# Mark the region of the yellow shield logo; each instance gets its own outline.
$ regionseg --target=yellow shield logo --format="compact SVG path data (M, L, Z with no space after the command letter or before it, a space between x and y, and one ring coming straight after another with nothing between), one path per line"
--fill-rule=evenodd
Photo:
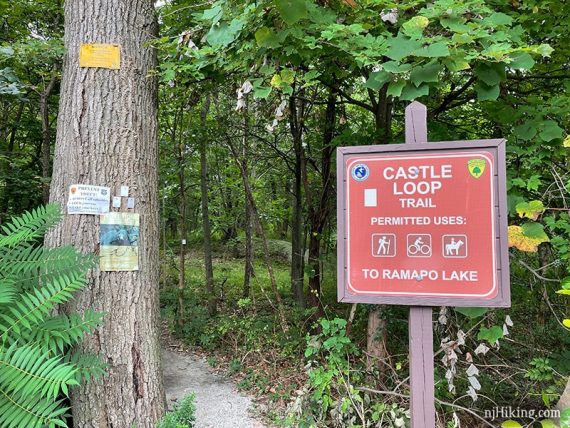
M486 161L483 159L472 159L468 161L467 165L469 172L473 177L477 179L481 177L483 174L485 170L486 166Z

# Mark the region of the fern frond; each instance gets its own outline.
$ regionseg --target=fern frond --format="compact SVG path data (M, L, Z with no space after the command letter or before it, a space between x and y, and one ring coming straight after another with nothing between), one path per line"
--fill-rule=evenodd
M36 288L27 293L22 294L19 301L9 307L4 311L0 311L0 331L5 342L9 337L7 336L13 332L19 336L22 328L30 329L34 326L39 324L45 320L56 305L63 303L71 298L73 293L81 289L85 286L85 278L83 274L74 273L70 275L63 275L40 288Z
M0 248L0 277L3 276L13 281L15 286L20 290L25 291L37 286L39 283L43 284L52 281L55 277L65 274L69 275L76 273L83 272L94 266L95 257L88 255L84 255L80 253L72 247L44 248L35 248L28 246L24 247L18 247L10 250L7 254L3 254L7 248Z
M30 272L35 272L39 269L48 269L56 270L62 267L67 267L72 266L78 270L82 270L92 266L93 258L84 256L71 246L52 248L36 247L29 245L25 245L14 249L0 248L0 262L2 265L2 273L6 275L21 275Z
M78 385L81 379L102 374L105 368L96 357L70 353L71 347L79 342L86 333L91 332L100 323L102 315L89 311L83 316L74 314L53 316L55 306L71 299L73 294L86 285L85 271L93 265L94 258L82 254L70 247L42 249L40 239L44 233L59 220L61 214L58 205L49 205L14 218L11 223L0 228L5 234L0 234L0 428L44 428L67 427L64 414L69 410L63 400L58 400L62 394L67 395L71 386Z
M72 364L64 363L59 356L49 358L39 347L26 346L20 347L13 345L4 352L0 352L0 389L11 395L17 393L24 397L39 395L45 398L56 399L61 392L68 396L68 388L73 385L78 385L75 375L78 369Z
M76 352L66 357L65 361L74 364L78 370L76 373L76 380L81 383L90 379L98 379L105 375L108 365L102 361L97 355L77 352Z
M80 342L84 335L93 332L98 325L102 323L103 314L88 310L81 316L78 314L73 314L67 315L63 314L47 319L45 322L38 325L28 334L24 334L24 340L29 343L39 346L46 352L52 355L64 353L72 346Z
M19 428L23 427L30 428L43 428L47 426L53 426L68 427L62 418L70 408L63 406L63 400L50 400L37 396L22 397L20 394L9 394L0 388L0 426L4 428Z
M13 247L22 243L27 242L42 237L47 230L59 222L62 216L59 204L49 204L27 212L17 217L13 217L10 223L1 227L5 234L0 234L0 247Z
M15 282L10 278L4 278L0 280L0 305L4 304L8 304L12 302L16 295L16 291Z

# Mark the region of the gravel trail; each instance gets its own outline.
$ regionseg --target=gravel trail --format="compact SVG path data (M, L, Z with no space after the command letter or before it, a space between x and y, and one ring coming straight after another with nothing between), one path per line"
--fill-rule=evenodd
M267 428L264 424L251 418L248 411L253 406L250 398L239 393L231 382L218 375L214 374L205 360L195 355L165 348L163 354L164 381L168 408L172 407L173 403L191 393L195 393L196 415L196 428Z

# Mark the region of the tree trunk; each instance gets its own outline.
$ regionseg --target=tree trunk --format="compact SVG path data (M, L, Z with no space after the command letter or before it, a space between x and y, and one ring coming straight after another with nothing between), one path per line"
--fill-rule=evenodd
M291 266L291 288L297 302L302 310L306 305L304 291L304 263L302 214L302 158L303 154L302 141L304 110L304 101L299 99L299 108L297 108L297 100L292 96L289 103L290 125L295 156L294 168L295 172L293 187L293 208L291 224L291 241L292 245Z
M245 225L245 254L244 279L242 293L243 298L246 298L250 296L250 287L251 278L254 274L254 268L253 263L254 259L253 236L252 208L249 200L246 196L245 201L245 215L244 219ZM245 99L244 118L243 155L243 159L242 164L245 175L249 178L249 122L249 109L248 96L244 95Z
M178 174L180 191L179 204L179 221L180 239L179 262L178 300L177 323L180 328L184 325L185 317L184 290L185 288L185 252L187 236L186 217L187 200L186 196L185 163L185 154L186 146L184 142L180 141L178 144Z
M369 95L374 111L374 118L378 144L385 144L389 143L391 136L392 108L393 102L391 96L387 96L388 85L386 84L379 91L377 101L373 91L369 90Z
M387 333L386 321L382 317L381 311L379 307L373 307L369 312L367 331L367 366L369 370L377 363L381 374L385 371L386 365L379 361L385 361L388 356L386 345Z
M214 287L213 272L212 252L211 231L209 213L208 184L207 151L207 142L206 121L210 106L210 97L208 93L205 98L201 113L200 158L201 173L200 178L202 215L203 243L205 270L206 290L208 294L208 311L211 317L216 313L216 299Z
M310 292L309 297L311 304L320 308L316 315L321 317L324 313L322 309L321 296L321 242L324 229L328 221L330 210L330 198L332 191L332 185L333 179L331 169L332 158L334 151L332 144L334 135L336 112L336 95L331 91L328 98L324 121L323 142L321 150L320 168L321 188L318 201L314 202L312 196L314 192L311 191L306 170L304 174L305 193L309 212L310 231L309 232L309 250L308 261L311 272L309 279L309 288Z
M110 186L115 195L120 185L128 185L140 218L139 261L140 270L132 272L102 272L96 267L89 274L89 286L69 304L71 310L81 312L87 309L105 312L104 324L80 346L84 351L98 354L108 365L107 376L95 381L90 381L71 392L74 426L84 428L108 428L153 427L163 412L165 403L160 362L158 295L158 258L159 226L157 187L158 150L157 131L157 81L152 72L156 64L156 51L149 43L155 39L157 31L153 2L149 0L133 0L126 2L111 0L95 0L88 2L70 0L65 2L65 54L50 199L65 206L69 185L79 183ZM99 215L66 215L61 224L50 232L46 239L48 245L72 244L83 252L96 252L99 244ZM121 49L121 68L117 70L98 68L80 68L78 60L79 48L82 42L118 43Z
M230 141L228 141L228 145L231 151L242 178L246 198L249 202L251 207L253 219L257 227L258 234L261 240L264 259L267 268L273 294L277 303L277 310L283 332L287 332L289 330L284 307L278 287L273 268L266 235L262 224L248 176L245 172L242 161L240 159L237 151Z
M43 202L46 203L49 201L49 192L51 172L51 167L50 142L51 136L49 118L49 100L57 79L57 66L54 66L52 72L52 76L46 88L40 95L40 109L42 121L42 135L41 154L42 176L42 190Z
M6 150L4 159L1 160L2 170L2 174L4 181L2 196L0 199L0 226L8 218L8 214L10 202L10 192L13 187L13 176L11 172L11 167L16 135L19 127L19 123L23 113L25 102L20 102L16 116L9 132L9 142ZM8 124L5 129L9 129Z

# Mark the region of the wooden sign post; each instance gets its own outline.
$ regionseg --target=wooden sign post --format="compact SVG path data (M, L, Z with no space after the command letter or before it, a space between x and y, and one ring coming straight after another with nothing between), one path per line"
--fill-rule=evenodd
M342 147L337 150L337 212L338 300L347 303L410 305L409 329L412 428L435 428L434 383L434 367L432 306L509 307L510 303L506 201L505 139L427 143L426 106L414 101L406 109L406 144Z
M421 427L430 428L435 428L434 361L432 316L432 307L411 306L409 316L409 341L410 363L410 408L412 427L417 428ZM425 105L415 102L407 107L405 113L405 144L422 143L427 143L427 109Z

